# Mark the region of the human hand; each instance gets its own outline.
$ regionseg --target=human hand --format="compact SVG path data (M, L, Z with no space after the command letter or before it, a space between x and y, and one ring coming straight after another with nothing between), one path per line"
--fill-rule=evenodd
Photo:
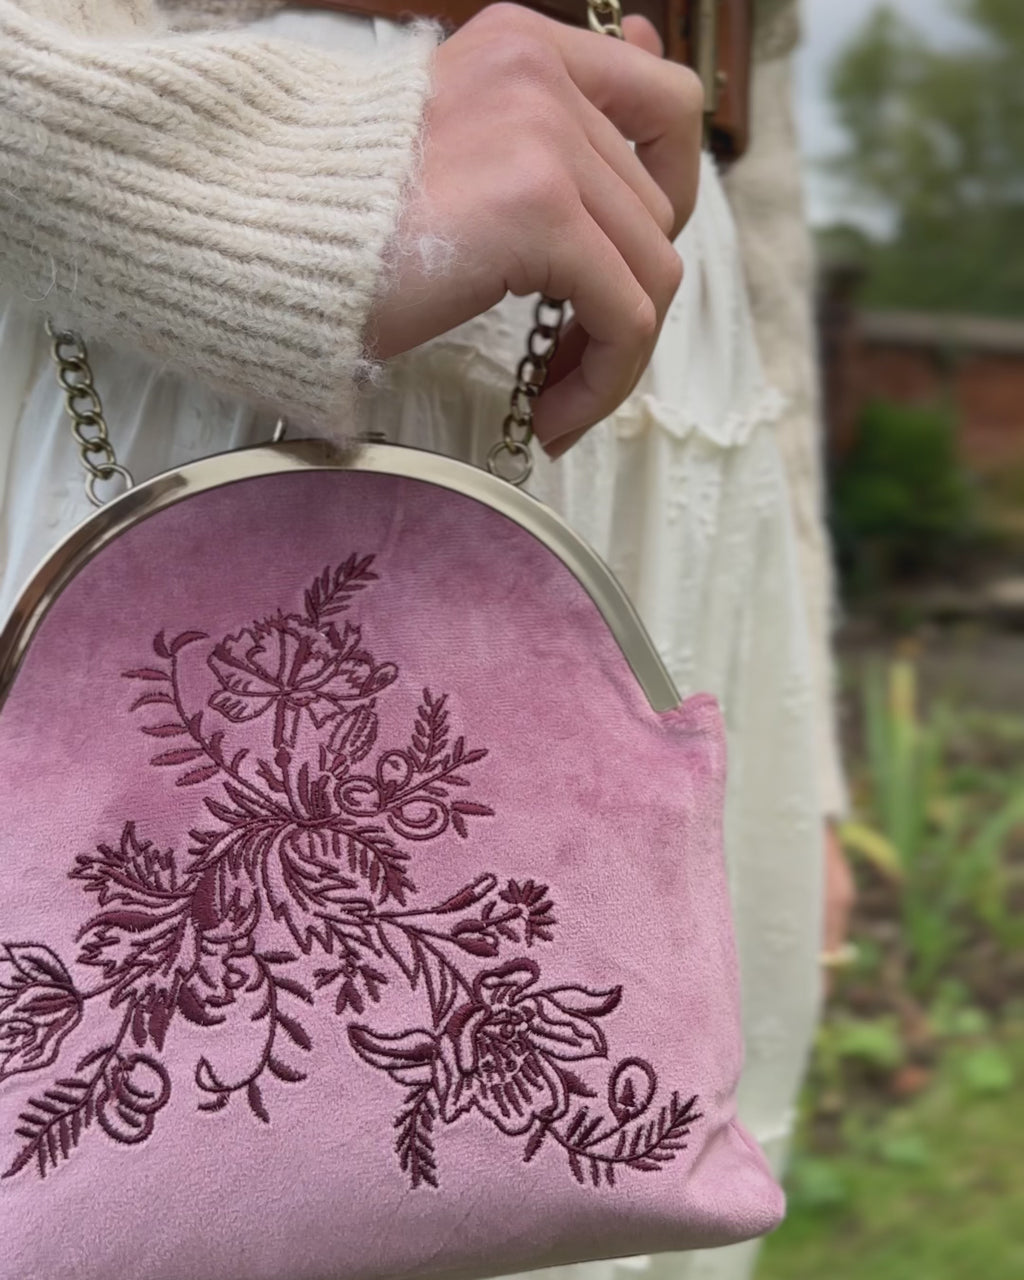
M400 218L384 286L369 315L366 346L374 357L387 360L487 310L510 291L519 296L537 293L570 301L574 314L550 368L547 388L533 403L535 432L553 454L613 411L631 393L653 352L667 310L682 278L682 263L672 243L693 210L698 179L702 100L701 84L688 68L662 59L660 38L648 20L634 15L624 21L625 42L563 24L515 4L498 3L483 10L440 45L435 54L435 90L426 107L423 160L419 181ZM455 245L454 259L439 273L418 253L417 244L436 245L439 241Z
M852 872L841 843L836 825L829 820L825 827L825 855L824 882L825 896L823 958L826 965L826 987L830 986L828 969L842 963L844 953L847 948L849 927L856 898L856 887Z

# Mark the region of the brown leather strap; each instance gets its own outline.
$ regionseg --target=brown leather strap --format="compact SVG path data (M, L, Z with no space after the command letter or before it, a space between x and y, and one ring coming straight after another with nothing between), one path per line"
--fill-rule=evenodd
M666 55L702 71L708 112L708 146L721 161L732 162L744 153L749 141L750 84L752 68L753 0L666 0L671 10L666 41Z
M749 87L753 21L751 0L626 0L627 12L646 15L662 36L667 57L704 71L705 92L708 103L708 144L720 160L731 163L745 150L749 132ZM487 5L491 0L294 0L296 5L385 17L398 22L421 16L439 19L455 30ZM580 26L587 26L586 0L522 0L527 6L557 20Z
M293 0L297 6L366 14L385 17L397 21L405 21L418 16L436 18L447 22L453 29L460 26L489 4L492 0ZM587 26L587 13L585 0L519 0L527 6L557 20L581 26ZM666 0L633 0L628 11L642 13L649 18L665 39Z

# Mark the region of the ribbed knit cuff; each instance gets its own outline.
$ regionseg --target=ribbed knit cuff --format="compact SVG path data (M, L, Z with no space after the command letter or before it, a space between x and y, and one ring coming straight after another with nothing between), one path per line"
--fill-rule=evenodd
M382 253L396 226L405 188L415 173L434 48L443 35L437 23L421 21L373 56L328 53L296 43L233 32L109 39L77 37L0 0L0 283L89 334L119 338L161 361L312 426L344 433L352 416L356 381L373 371L363 349L363 330L381 270Z

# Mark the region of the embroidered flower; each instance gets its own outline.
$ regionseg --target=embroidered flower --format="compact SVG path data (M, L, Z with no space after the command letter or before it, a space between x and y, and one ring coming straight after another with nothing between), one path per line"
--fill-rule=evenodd
M511 1135L526 1133L536 1119L553 1120L564 1116L569 1104L569 1084L559 1063L607 1056L607 1043L597 1020L613 1011L622 996L619 988L596 992L571 986L534 990L540 971L535 961L517 960L478 974L473 985L473 999L453 1012L439 1039L436 1067L442 1118L449 1123L474 1107L489 1118L502 1132Z
M398 672L393 663L378 664L361 646L361 628L347 623L341 635L333 625L318 627L304 617L280 613L220 641L207 660L222 688L210 696L210 706L235 723L253 720L274 708L274 746L295 746L302 714L307 715L317 729L347 711L352 703L368 699L393 682Z
M548 885L537 883L531 879L521 883L511 878L499 897L505 902L520 909L525 922L524 937L527 946L532 946L537 941L551 941L553 928L557 922L553 914L553 904L550 898Z
M53 951L44 946L27 944L7 944L0 947L0 1081L15 1074L35 1071L54 1062L64 1039L81 1022L82 1002L65 967Z

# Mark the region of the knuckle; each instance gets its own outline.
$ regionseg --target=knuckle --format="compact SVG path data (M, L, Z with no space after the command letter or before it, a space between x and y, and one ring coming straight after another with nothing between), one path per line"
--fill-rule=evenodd
M670 290L673 297L677 292L684 278L684 264L680 255L670 243L668 243L663 274L667 286Z
M527 7L507 0L497 0L497 2L487 5L476 13L465 26L474 25L479 31L494 28L496 32L506 33L511 30L526 29L534 25L534 12Z
M575 202L576 191L570 177L555 155L542 144L527 145L523 144L515 152L506 171L508 180L503 186L501 204L505 210L532 225L550 229L566 221Z
M645 292L630 316L627 331L630 338L638 345L645 346L655 339L658 329L658 316L657 309L652 299Z
M668 195L659 187L655 199L655 209L653 215L659 228L665 236L669 235L675 223L676 215L674 206Z
M545 86L555 83L558 64L556 53L552 46L533 31L518 26L505 32L500 39L491 41L487 49L487 74L498 82L514 82Z

